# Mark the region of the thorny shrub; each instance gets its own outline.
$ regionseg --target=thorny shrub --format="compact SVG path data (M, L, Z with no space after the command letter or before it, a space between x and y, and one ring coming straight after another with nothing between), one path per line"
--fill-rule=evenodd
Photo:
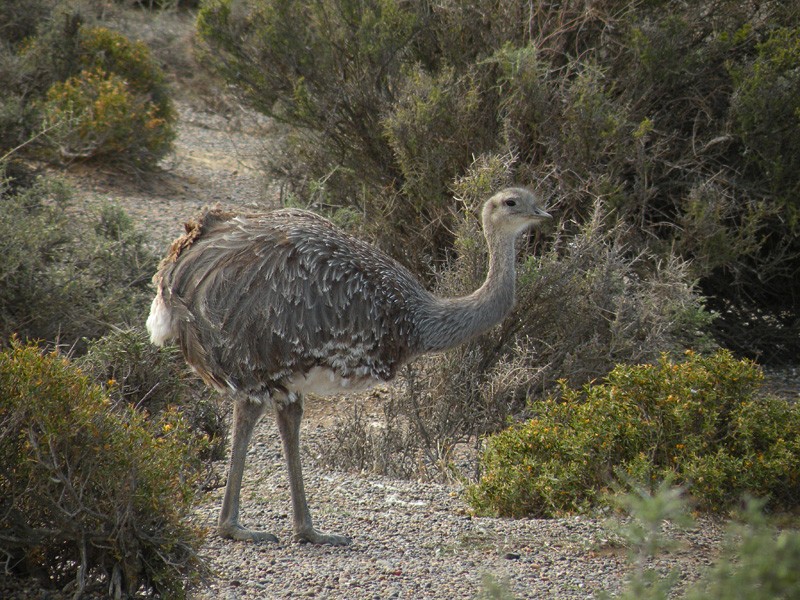
M12 182L2 176L0 183L0 280L0 346L4 345L13 333L24 339L39 339L49 343L58 343L80 353L85 350L86 340L100 337L115 325L140 322L152 297L150 281L157 264L157 256L146 246L143 234L135 229L129 217L119 207L107 206L86 217L76 216L73 211L73 191L60 181L52 178L39 178L29 187L14 187Z
M686 264L676 258L663 262L651 256L632 253L626 241L634 233L622 221L613 226L605 222L611 218L598 206L592 219L572 235L558 230L545 253L529 255L518 267L516 303L510 315L495 329L432 360L417 361L404 371L403 385L393 389L385 405L381 427L373 427L357 405L339 418L336 437L321 455L341 468L365 469L433 476L451 472L454 451L459 444L479 442L480 436L501 430L512 417L524 411L527 400L549 395L560 378L576 386L606 375L616 364L655 361L663 351L679 356L686 346L706 351L716 347L705 332L712 316L704 310L702 298L687 283ZM500 158L488 159L459 184L466 205L455 236L458 257L438 275L437 293L446 296L464 295L479 287L486 275L486 245L477 219L484 190L502 184L505 162ZM526 251L537 250L537 237L530 237Z
M629 241L632 251L652 253L666 262L676 250L720 316L714 329L721 342L749 356L786 361L797 354L798 239L796 155L800 12L794 4L775 0L755 4L729 0L710 3L580 1L561 3L417 2L332 0L310 2L210 0L200 10L197 29L207 45L208 60L254 107L289 124L280 149L270 157L270 168L287 183L287 189L320 209L349 207L378 242L430 281L438 260L451 255L458 203L451 193L476 159L484 155L511 156L509 175L517 184L545 184L558 193L552 211L578 229L600 202L640 233ZM732 241L720 255L712 247L725 239Z
M649 485L668 479L685 488L700 509L724 512L738 504L745 494L768 498L772 508L792 508L800 499L800 408L784 400L757 395L762 374L758 366L746 360L736 360L725 350L709 357L688 352L684 362L675 362L664 356L655 364L616 367L601 382L574 389L563 381L559 396L530 404L531 418L489 438L482 459L483 475L469 490L469 501L478 512L506 516L554 516L584 510L598 503L616 476L625 476Z
M139 593L166 598L183 598L205 569L197 554L203 533L190 520L198 478L203 472L198 457L208 441L192 432L179 412L168 409L150 421L131 407L112 408L107 394L64 357L55 353L44 354L37 347L14 341L0 356L0 452L4 458L0 466L0 556L3 568L22 575L37 576L45 587L72 587L77 595L103 590L110 598Z
M219 396L211 391L195 376L190 375L178 348L173 345L159 348L150 343L148 335L143 325L124 328L115 328L102 337L89 342L86 353L74 361L80 368L103 388L114 406L118 408L129 406L154 416L166 410L174 410L177 406L191 430L208 437L207 453L201 457L210 460L224 459L227 431L225 419L228 409L219 400Z
M51 12L57 0L1 0L0 5L0 39L4 40L10 45L17 45L34 36L41 23Z

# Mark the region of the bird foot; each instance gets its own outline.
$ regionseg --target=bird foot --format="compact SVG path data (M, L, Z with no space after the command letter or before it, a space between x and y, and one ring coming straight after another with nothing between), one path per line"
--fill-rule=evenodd
M312 528L304 531L296 532L293 537L294 541L302 543L320 544L338 546L345 546L349 545L353 542L349 537L340 535L323 533Z
M243 541L264 542L279 542L278 538L274 535L270 533L247 529L236 523L235 524L219 525L218 532L221 537L226 538Z

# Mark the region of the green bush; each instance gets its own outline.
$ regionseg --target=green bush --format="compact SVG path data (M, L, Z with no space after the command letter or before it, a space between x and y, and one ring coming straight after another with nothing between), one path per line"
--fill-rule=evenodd
M82 217L76 215L72 206L72 191L59 180L39 178L30 188L17 189L3 177L0 181L0 271L0 347L15 333L24 339L38 339L71 347L80 354L84 349L86 340L102 336L114 325L141 322L151 299L150 280L159 259L146 245L143 234L135 230L130 220L120 208L108 206Z
M84 25L80 31L80 65L83 70L99 69L109 74L116 75L125 81L131 93L145 98L152 106L154 117L169 123L175 120L175 116L164 73L154 60L148 48L143 42L130 40L120 33L104 27Z
M73 586L76 596L96 590L106 590L110 596L139 593L166 598L182 598L204 570L197 553L203 534L189 521L200 470L198 455L205 445L204 439L192 433L180 413L169 409L150 421L133 408L112 409L108 395L60 354L42 354L38 348L14 341L0 356L0 452L4 458L0 467L0 553L7 568L18 574L38 576L45 587Z
M736 514L733 521L727 525L727 534L715 563L702 571L698 580L686 586L679 566L665 574L663 569L653 566L660 554L680 544L667 533L692 528L693 521L689 514L691 506L680 489L664 481L652 492L640 489L614 496L615 501L625 509L627 519L617 522L612 520L613 532L629 549L629 560L632 571L622 589L612 594L603 591L599 596L602 600L617 598L624 600L665 600L669 598L696 600L712 598L720 600L759 600L763 598L796 598L800 592L800 577L796 568L800 557L800 531L775 527L765 515L763 502L749 498L745 501L744 510Z
M230 0L212 0L204 3L198 15L197 30L207 45L204 60L232 83L257 109L292 127L282 141L280 150L265 158L272 173L290 175L288 182L295 195L312 200L319 208L355 207L369 230L380 233L387 246L412 260L421 258L415 247L431 249L431 245L418 233L424 224L415 211L428 211L426 203L395 194L394 185L402 185L402 174L393 159L391 149L385 139L382 120L394 98L400 77L399 71L410 52L409 45L418 35L424 10L418 5L397 3L393 0L357 1L290 2L283 0L238 3ZM398 208L398 215L391 223L401 228L387 227L386 215ZM402 232L411 235L413 242L403 238Z
M762 374L753 362L735 360L727 351L707 357L689 353L683 363L675 363L664 357L656 364L617 367L601 382L574 389L562 383L561 397L530 405L531 419L489 438L482 460L483 476L469 491L469 501L478 512L508 516L551 516L583 510L597 503L617 473L648 483L669 479L685 487L701 509L724 512L740 501L745 493L768 498L772 507L791 508L800 500L800 409L780 399L756 397Z
M62 159L101 158L105 161L129 165L139 168L151 168L170 151L175 135L174 129L175 115L162 72L143 43L131 41L121 34L102 27L82 25L77 33L74 53L62 69L72 76L56 82L48 89L41 109L44 119L43 126L47 131L46 140ZM32 48L31 53L38 54L47 51L49 43L42 48Z
M787 205L792 220L800 220L800 119L800 28L789 28L783 27L771 32L769 38L757 46L758 53L753 63L734 72L734 79L737 85L732 104L732 111L736 128L746 147L746 156L763 174L763 178Z
M131 93L129 84L123 77L97 69L89 71L84 71L62 83L56 83L49 90L42 109L48 142L63 160L88 159L102 159L107 162L127 164L143 168L152 167L170 148L172 133L165 119L159 117L157 107L140 96Z
M89 342L86 353L76 360L76 364L99 385L103 388L114 406L118 408L130 406L154 415L178 407L191 430L208 437L209 443L204 459L217 460L224 458L227 435L226 412L218 401L218 395L214 394L195 376L188 375L184 359L175 345L159 348L150 343L148 334L142 325L125 328L115 328L104 336Z
M172 148L176 116L164 74L142 42L131 41L120 33L86 23L88 12L81 9L79 4L37 4L37 10L48 13L33 30L11 20L9 27L27 31L27 36L14 45L0 48L0 74L8 74L7 85L0 93L0 122L7 125L0 139L4 153L22 146L28 155L66 160L93 158L137 169L152 169Z
M700 600L710 598L725 600L759 600L763 598L788 599L800 596L800 574L795 566L800 563L800 532L796 529L781 530L770 523L761 510L762 502L749 501L741 523L735 523L729 527L729 534L719 561L705 573L701 580L691 587L685 596L686 600Z
M34 36L41 23L52 11L58 0L0 0L0 38L10 45L17 45Z

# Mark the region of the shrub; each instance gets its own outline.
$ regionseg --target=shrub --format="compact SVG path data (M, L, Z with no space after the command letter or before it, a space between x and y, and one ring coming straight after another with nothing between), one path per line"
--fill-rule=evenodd
M269 166L296 195L313 201L318 208L352 208L378 242L427 278L438 261L452 257L454 216L464 207L450 194L480 155L509 156L508 177L521 185L543 182L558 193L553 210L577 229L599 201L640 233L627 239L633 253L644 252L668 261L674 252L692 264L692 272L720 316L714 330L721 341L747 356L784 361L797 354L797 269L796 166L796 71L798 11L777 0L758 5L725 0L713 3L615 2L528 3L442 2L423 5L398 1L240 2L212 0L201 8L197 25L213 66L256 107L291 126ZM724 253L714 253L712 245L729 240Z
M47 139L63 160L99 158L111 163L129 164L141 168L152 167L170 148L172 134L165 119L158 116L157 107L143 98L132 93L126 80L118 75L97 69L83 72L61 83L56 83L49 90L43 107L44 127L48 130Z
M106 206L97 213L78 218L72 211L72 191L59 180L39 178L29 189L14 189L6 179L0 180L0 253L4 257L0 264L0 347L14 332L24 339L39 339L72 347L79 353L83 351L86 338L95 338L104 334L115 324L140 322L151 300L150 280L159 259L147 248L143 235L133 229L131 221L118 207Z
M0 38L10 45L17 45L34 36L42 20L46 18L53 8L57 0L0 0Z
M744 508L727 527L727 534L719 555L713 565L703 570L699 579L686 587L678 567L664 576L663 569L654 568L651 561L676 543L665 533L663 525L668 522L674 531L676 527L682 529L692 526L692 520L689 516L690 504L682 494L682 490L665 481L652 493L640 490L618 496L630 517L613 528L630 550L629 557L633 571L621 590L613 594L603 592L598 596L604 600L614 598L637 600L663 600L670 598L697 600L712 598L723 600L759 600L763 598L795 598L800 592L800 578L795 567L800 557L800 533L795 530L782 530L770 522L763 512L763 502L751 498L746 501Z
M151 168L170 151L175 136L174 127L175 115L163 74L142 42L132 42L121 34L102 27L81 25L75 35L74 52L65 61L60 71L72 75L54 83L47 91L42 110L48 142L64 160L100 158L106 161L141 168ZM31 53L38 54L48 49L48 41L59 36L41 36L43 48L34 48Z
M223 458L227 437L226 412L217 402L218 396L210 391L198 378L187 374L187 368L178 348L174 346L159 348L150 343L148 334L141 325L127 328L115 328L102 337L89 342L86 353L76 360L76 365L102 387L115 408L132 407L151 415L157 415L165 411L178 409L191 430L208 437L208 452L203 458L218 460Z
M769 38L757 46L758 54L752 64L734 71L734 79L737 84L732 103L732 111L736 127L747 148L746 156L762 172L765 182L773 188L791 211L794 219L798 219L800 183L800 28L781 27L771 32Z
M151 596L182 599L203 570L197 552L202 539L201 532L189 522L199 469L197 456L205 441L191 433L179 412L166 410L150 422L132 408L111 409L108 396L65 358L54 353L42 354L38 348L13 341L10 348L0 353L0 450L4 458L0 470L0 551L8 568L19 574L39 575L43 585L62 587L71 583L77 595L104 588L111 597L142 591Z
M85 12L69 4L56 7L37 3L38 8L49 12L48 19L42 19L34 34L13 47L0 49L0 74L8 71L8 87L0 92L0 121L13 125L0 139L4 149L24 146L28 152L34 148L44 149L44 156L69 160L95 158L138 169L150 169L171 150L176 116L164 75L142 42L131 41L123 35L105 28L86 24Z
M673 568L665 575L663 571L652 567L651 563L660 553L674 549L676 544L665 532L665 525L670 525L672 530L685 530L693 525L693 520L689 512L689 505L681 488L672 485L669 479L659 483L654 490L633 485L633 490L613 495L610 499L625 511L627 518L623 521L611 520L611 531L628 548L628 559L634 569L621 592L613 597L625 600L654 599L666 600L681 574L678 568ZM603 592L598 596L603 600L609 600L612 595Z
M428 211L427 204L396 195L394 185L402 185L402 174L385 139L382 119L396 94L399 70L410 52L409 45L419 33L422 10L415 5L382 0L363 2L350 0L314 2L287 2L283 0L241 4L230 0L215 0L204 3L198 15L198 32L207 45L204 61L224 76L259 110L292 128L282 140L281 149L267 158L267 167L278 176L289 174L290 189L298 196L311 199L321 208L355 207L370 231L380 232L387 245L413 261L423 258L418 250L432 247L418 232L424 225L415 210ZM395 226L414 237L413 244L404 239ZM399 207L397 218L387 222L386 216L394 212Z
M99 69L105 72L119 77L125 81L131 93L144 98L152 105L154 117L171 124L175 116L164 73L154 60L148 48L143 42L130 40L121 33L102 27L84 25L80 31L80 64L83 70Z
M407 414L400 412L400 404L391 396L381 402L382 418L371 416L359 402L354 402L349 409L337 415L331 431L331 437L320 442L316 452L318 464L328 468L351 471L374 473L391 477L406 478L417 476L441 477L441 464L434 464L423 459L424 451L414 429L408 426ZM426 469L429 464L432 468Z
M593 219L571 236L560 230L546 252L529 256L519 267L515 308L502 324L486 334L431 361L418 361L406 370L405 386L393 392L386 404L383 427L368 431L359 425L357 412L344 414L334 445L323 454L331 461L342 455L341 468L372 468L371 456L376 448L386 457L380 461L387 471L405 471L397 465L409 456L411 443L423 457L414 468L436 472L451 461L454 446L503 429L509 418L524 410L526 399L541 397L552 391L559 377L577 386L607 374L616 364L655 361L663 351L679 356L685 347L708 349L715 347L703 332L712 316L704 311L702 300L687 282L686 265L677 259L662 263L648 256L631 254L625 241L634 233L623 222L611 227L604 220L611 219L599 206ZM467 207L455 235L458 257L438 277L437 293L447 296L462 295L477 289L485 278L486 248L477 216L486 188L502 187L506 164L502 157L487 157L457 185ZM348 459L355 455L367 458L366 464ZM533 238L527 251L537 251ZM351 450L361 445L359 455Z
M464 173L478 155L492 150L494 146L492 108L482 90L487 69L476 69L459 75L453 68L444 68L432 74L417 66L406 69L391 109L382 120L385 138L391 148L394 162L402 175L400 189L401 199L396 202L391 217L392 224L406 240L423 234L424 250L430 254L452 243L452 235L445 226L451 224L453 203L449 188L453 175ZM425 227L417 233L408 224L418 224Z
M530 404L532 418L489 438L482 460L484 472L479 482L470 488L469 501L480 512L509 516L551 516L583 510L598 502L616 471L646 483L669 479L685 487L702 510L724 511L737 504L745 493L768 498L773 507L790 508L800 500L800 409L780 399L755 397L762 374L752 362L736 360L725 350L707 358L690 352L683 363L674 363L665 356L656 364L616 367L600 384L588 384L579 390L562 383L561 398Z
M800 595L800 578L796 566L800 560L800 533L795 529L780 530L771 524L762 512L763 503L751 500L747 504L740 523L735 523L729 527L729 534L719 561L705 573L699 582L691 587L685 597L689 600L700 600L706 598L753 600L764 598L793 598Z

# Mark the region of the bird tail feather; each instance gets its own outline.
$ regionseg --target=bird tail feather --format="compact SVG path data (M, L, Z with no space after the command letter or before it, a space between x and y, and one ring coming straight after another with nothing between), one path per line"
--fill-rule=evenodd
M158 346L162 346L169 341L176 337L176 332L172 312L164 300L161 287L159 286L158 291L151 305L150 313L146 322L146 327L150 335L150 342Z

